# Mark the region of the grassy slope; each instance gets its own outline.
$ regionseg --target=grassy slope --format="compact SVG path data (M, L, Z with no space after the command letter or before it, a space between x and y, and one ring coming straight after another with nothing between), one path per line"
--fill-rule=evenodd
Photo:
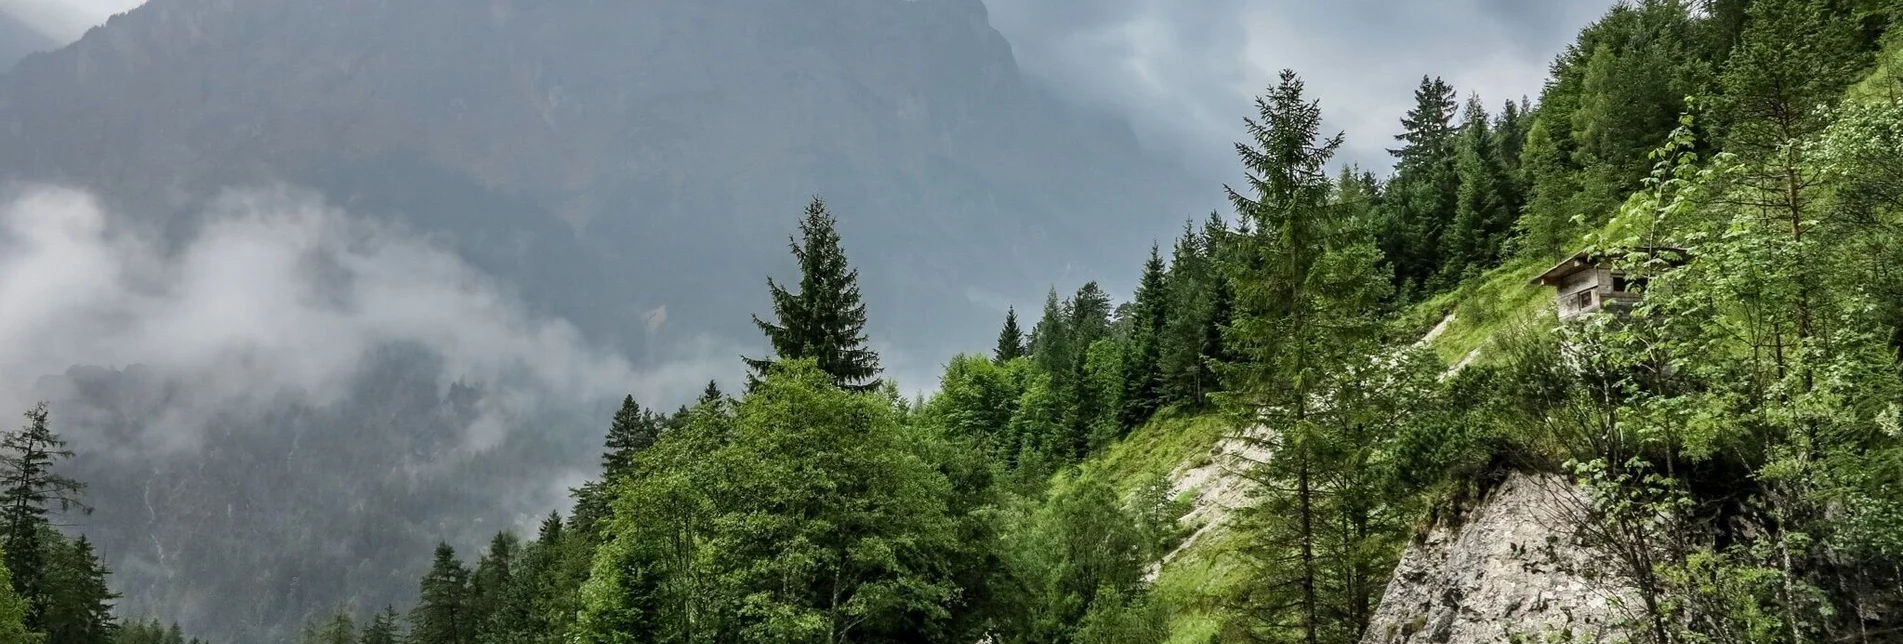
M1447 326L1427 344L1449 366L1461 363L1472 354L1479 363L1488 360L1487 343L1500 332L1524 323L1539 328L1554 328L1552 291L1529 282L1552 263L1543 259L1514 259L1466 283L1460 288L1416 305L1398 317L1395 336L1400 342L1422 337L1447 319ZM1196 541L1164 566L1156 581L1156 591L1174 610L1171 644L1203 644L1220 631L1224 618L1222 606L1247 578L1235 544L1243 537L1223 530ZM1215 416L1163 415L1087 465L1109 475L1121 491L1130 492L1146 478L1159 473L1172 476L1210 463L1214 449L1226 431L1225 421ZM1851 101L1903 100L1903 30L1892 35L1869 75L1847 92Z
M1529 282L1549 265L1545 260L1516 260L1483 275L1459 289L1417 305L1397 319L1396 338L1420 338L1452 313L1454 317L1429 345L1450 366L1478 351L1478 360L1486 360L1485 343L1498 332L1520 323L1552 325L1552 293ZM1220 631L1224 621L1223 606L1246 580L1246 570L1235 545L1240 536L1225 530L1215 530L1185 548L1162 569L1156 581L1156 591L1173 610L1171 644L1202 644ZM1183 472L1210 464L1228 426L1225 420L1215 415L1185 415L1165 413L1084 466L1108 476L1117 488L1128 494L1148 478L1160 474L1178 480Z

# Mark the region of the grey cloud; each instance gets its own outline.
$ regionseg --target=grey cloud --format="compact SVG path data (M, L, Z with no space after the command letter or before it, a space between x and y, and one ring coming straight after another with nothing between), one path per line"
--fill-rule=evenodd
M154 237L103 210L91 195L71 188L27 188L0 209L0 301L9 302L0 319L0 400L16 410L43 394L29 384L75 365L139 365L164 377L194 382L189 400L172 401L167 416L146 428L147 447L185 449L195 445L195 432L213 412L267 407L289 399L315 405L330 404L348 393L366 355L379 346L405 342L442 357L445 376L491 386L493 408L466 429L470 450L481 450L501 440L502 416L544 404L580 408L630 392L646 402L685 402L711 377L731 381L738 371L735 348L707 340L677 351L679 361L637 367L610 351L591 346L565 321L540 318L448 251L398 229L349 217L300 192L284 189L231 192L218 201L197 236L172 253Z
M1335 127L1348 132L1345 160L1383 168L1389 163L1385 150L1422 74L1447 77L1462 93L1479 92L1490 105L1538 93L1548 66L1576 32L1611 6L1609 0L1451 0L1440 2L1401 0L1335 0L1328 2L1293 0L987 0L995 25L1009 37L1026 72L1082 100L1104 105L1127 115L1149 146L1175 156L1201 175L1225 180L1234 174L1230 144L1239 136L1241 119L1250 114L1251 100L1284 67L1300 72Z

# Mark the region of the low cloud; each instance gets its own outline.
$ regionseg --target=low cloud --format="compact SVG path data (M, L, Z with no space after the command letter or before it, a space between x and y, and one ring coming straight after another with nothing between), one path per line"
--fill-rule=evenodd
M639 366L590 344L567 322L533 316L503 288L437 245L389 225L354 218L292 188L234 191L213 202L198 232L182 244L169 244L147 229L108 213L88 192L68 188L34 187L18 190L0 209L0 307L0 400L18 408L47 393L31 386L39 377L60 374L75 365L140 366L169 381L192 383L145 432L150 447L190 448L206 414L236 409L261 411L289 400L319 407L346 397L370 352L392 344L420 347L441 360L444 379L480 383L488 389L487 401L525 409L539 404L581 407L630 393L647 403L665 404L689 401L710 378L732 379L738 372L736 351L709 339L677 350L678 362ZM502 424L488 416L468 427L474 449L499 442Z

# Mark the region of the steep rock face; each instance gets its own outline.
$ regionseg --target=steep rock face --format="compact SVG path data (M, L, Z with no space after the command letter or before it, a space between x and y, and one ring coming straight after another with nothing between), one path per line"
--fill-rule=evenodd
M923 0L534 2L526 0L152 0L61 51L29 61L0 80L0 178L60 180L107 192L119 209L137 209L175 229L189 227L193 205L224 187L280 180L315 188L354 213L394 216L446 237L472 262L516 284L539 304L604 336L626 336L641 313L665 306L676 325L751 335L746 316L763 306L763 274L786 269L784 238L808 195L825 195L842 219L849 250L864 272L878 334L917 351L953 331L991 327L996 310L971 311L966 300L1002 296L1031 302L1069 267L1095 278L1133 262L1140 247L1188 215L1185 183L1144 155L1128 131L1082 117L1027 88L980 0Z
M1618 590L1581 572L1592 570L1596 555L1573 545L1567 509L1577 491L1558 477L1513 474L1484 497L1456 526L1438 526L1409 548L1395 572L1363 641L1367 644L1487 644L1503 642L1615 642L1627 615L1617 602Z

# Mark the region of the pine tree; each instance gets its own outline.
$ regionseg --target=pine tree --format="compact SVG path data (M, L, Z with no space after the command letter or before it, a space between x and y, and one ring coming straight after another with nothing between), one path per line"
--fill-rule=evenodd
M720 402L725 399L725 395L719 387L717 381L710 380L700 396L697 400L697 405L703 405Z
M879 356L866 346L866 309L860 298L857 270L851 268L841 247L835 220L827 211L823 201L815 197L809 205L799 226L802 239L789 242L801 271L800 293L791 293L770 278L768 282L776 321L771 323L754 317L755 324L767 335L777 358L745 360L757 377L767 372L778 360L811 358L844 389L861 392L878 390Z
M44 617L49 595L45 580L50 561L50 549L44 539L50 532L47 514L55 503L63 511L80 505L78 499L85 486L76 480L55 474L52 470L57 463L74 455L50 428L47 404L41 403L26 413L26 426L0 439L0 506L0 520L5 531L6 567L13 572L15 589L30 603L26 623L31 630L46 632Z
M1442 256L1444 230L1454 215L1459 181L1455 170L1456 108L1455 90L1442 79L1424 77L1415 94L1416 104L1402 120L1403 132L1395 137L1403 146L1389 151L1397 158L1395 174L1385 195L1379 243L1398 287L1417 290L1427 288L1431 278L1439 273L1444 260Z
M1521 163L1522 173L1529 188L1528 199L1523 211L1515 224L1517 245L1524 252L1541 259L1555 259L1571 250L1569 246L1577 234L1573 216L1578 213L1572 208L1573 196L1578 192L1577 181L1573 170L1566 161L1566 154L1543 118L1535 120L1529 132Z
M340 611L323 623L307 626L305 635L303 639L305 644L356 644L357 636L354 622L346 612Z
M1025 356L1027 352L1024 336L1020 328L1014 307L1007 310L1007 317L998 339L997 346L994 351L994 358L997 363L1004 363Z
M1454 219L1446 237L1445 264L1442 269L1449 283L1460 281L1470 271L1485 270L1497 262L1501 247L1514 219L1507 202L1508 182L1505 171L1495 156L1494 136L1490 128L1489 117L1476 95L1467 104L1464 126L1457 142L1456 167L1459 184Z
M1061 307L1057 293L1054 286L1048 293L1040 320L1033 329L1030 345L1033 359L1038 366L1048 374L1056 375L1066 373L1072 362L1068 339L1067 319Z
M50 527L42 527L42 539L51 551L44 580L46 602L43 616L44 630L50 642L81 644L106 644L112 641L118 625L112 614L113 602L119 596L111 591L107 583L108 571L99 560L89 540L83 536L69 542L62 538Z
M605 451L602 457L603 474L604 480L613 481L631 474L635 457L655 443L662 429L662 420L658 415L642 408L629 394L614 416L605 441Z
M384 610L373 617L371 622L364 629L357 644L399 644L403 639L398 632L399 622L398 614L393 606L387 606Z
M1327 429L1319 424L1330 380L1348 366L1365 362L1381 336L1382 322L1378 315L1389 284L1376 267L1380 257L1363 219L1343 215L1325 168L1342 141L1341 136L1321 138L1321 106L1305 97L1302 81L1291 71L1283 71L1280 83L1257 101L1261 119L1247 121L1254 142L1237 146L1248 176L1247 191L1227 190L1241 220L1251 223L1251 232L1238 235L1224 265L1234 292L1235 318L1224 337L1235 357L1222 365L1225 407L1247 427L1266 422L1269 438L1243 438L1268 442L1272 455L1250 478L1267 482L1261 507L1275 511L1255 511L1265 538L1252 546L1262 579L1252 585L1285 596L1259 597L1254 609L1265 629L1315 644L1337 625L1323 620L1329 612L1322 547L1330 516L1326 513Z
M473 631L469 603L469 572L456 557L454 549L444 542L436 547L431 569L421 581L419 603L412 611L410 619L412 630L408 639L409 644L474 644Z
M1126 432L1148 421L1162 405L1161 345L1165 336L1169 313L1168 300L1170 294L1165 267L1157 246L1153 244L1150 256L1145 265L1134 300L1134 323L1124 344L1125 354L1122 363L1121 427Z
M519 556L519 539L507 532L499 532L492 540L486 553L479 560L470 580L467 621L475 627L472 636L487 641L491 632L503 632L507 626L500 619L516 582L515 573Z
M1110 339L1112 306L1108 294L1093 280L1081 287L1064 305L1066 335L1062 340L1069 363L1061 366L1062 371L1053 374L1053 380L1066 404L1066 423L1071 435L1070 459L1080 459L1087 455L1092 443L1092 437L1103 433L1106 424L1113 426L1116 422L1116 397L1120 395L1119 379L1112 372L1121 368L1113 347L1098 347L1098 342ZM1097 351L1096 361L1092 361L1093 348Z
M0 643L9 644L21 644L36 643L39 639L37 633L33 633L28 630L25 622L28 609L27 601L16 592L10 571L4 566L0 564ZM4 553L0 551L0 561L5 560Z

